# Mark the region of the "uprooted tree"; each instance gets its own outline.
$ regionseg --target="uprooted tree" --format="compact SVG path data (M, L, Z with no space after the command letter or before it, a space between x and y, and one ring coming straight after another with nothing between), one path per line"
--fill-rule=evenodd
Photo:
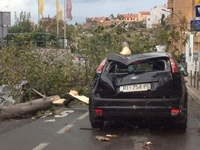
M9 45L0 51L1 80L1 84L8 84L13 90L12 95L16 102L15 109L13 109L14 106L9 106L5 108L0 108L0 119L3 112L7 112L7 116L12 116L8 112L14 112L8 109L17 110L18 115L23 114L22 112L31 113L38 111L40 109L49 109L52 105L52 101L41 99L41 93L46 97L54 95L59 95L61 98L72 89L77 90L82 95L89 96L89 90L94 73L101 60L109 53L118 53L121 49L121 44L125 41L129 43L132 54L154 51L156 44L163 44L169 46L173 43L168 40L174 41L179 41L181 37L177 30L175 30L175 25L171 26L167 23L160 27L153 29L153 32L139 26L135 23L130 23L122 22L120 23L114 22L111 26L105 26L100 24L89 29L83 29L75 24L73 30L70 30L70 38L68 39L69 49L60 50L55 48L50 44L48 49L37 48L32 40L35 35L35 31L30 33L18 34L15 35ZM28 81L21 92L16 91L13 87L23 81ZM73 57L76 53L83 61L74 61ZM18 105L27 102L21 106L27 106L25 110L21 111ZM40 99L32 110L33 104L35 99ZM38 103L41 103L43 107L39 107Z

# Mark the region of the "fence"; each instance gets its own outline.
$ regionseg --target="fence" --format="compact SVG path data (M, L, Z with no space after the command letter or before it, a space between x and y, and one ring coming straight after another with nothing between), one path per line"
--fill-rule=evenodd
M36 44L37 47L47 47L47 45L49 45L51 41L55 41L55 46L59 48L63 48L65 46L63 45L67 43L66 42L64 43L63 37L58 37L58 36L54 34L49 34L43 33L37 32L39 33L36 33L33 37L31 41L35 44ZM3 41L4 46L12 45L11 44L11 42L15 36L15 35L20 34L26 34L24 33L8 33L6 37L4 39L4 43ZM16 43L13 44L22 44L22 42L18 43L20 42ZM32 34L31 32L30 34Z
M199 88L200 82L200 65L199 61L196 61L192 63L188 63L187 68L189 69L187 70L189 74L190 84L192 86L198 90L200 90L200 86Z

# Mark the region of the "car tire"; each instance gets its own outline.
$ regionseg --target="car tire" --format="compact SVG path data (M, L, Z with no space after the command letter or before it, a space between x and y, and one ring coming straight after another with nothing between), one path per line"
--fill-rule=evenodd
M90 113L89 114L91 125L92 128L103 128L104 124L104 121L99 119L95 119L97 118L93 116L95 115L92 114L92 112Z
M177 123L176 125L176 129L183 130L184 132L187 128L187 122L183 123Z
M185 97L185 102L184 102L182 111L183 115L180 119L176 119L178 120L175 124L177 129L184 130L188 129L187 128L187 121L188 107L188 96L186 92Z
M187 128L187 114L186 114L180 118L176 118L178 119L173 123L175 124L175 128L181 130L185 131Z
M92 128L101 128L99 129L103 128L104 124L104 122L102 121L91 121L91 124Z

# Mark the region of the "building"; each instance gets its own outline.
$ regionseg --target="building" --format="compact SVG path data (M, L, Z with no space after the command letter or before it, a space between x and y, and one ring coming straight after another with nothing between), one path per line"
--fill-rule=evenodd
M180 18L183 16L185 16L188 22L188 28L190 28L190 20L191 20L195 17L194 14L194 0L168 0L167 7L169 9L171 9L172 15L172 17L174 21L174 23L178 23L180 22Z
M171 9L172 13L171 17L172 17L174 23L180 24L182 22L180 22L182 17L185 16L187 23L187 29L181 33L186 36L187 36L188 40L185 46L182 45L180 41L178 44L177 44L180 49L180 52L185 53L186 61L187 62L193 62L194 56L195 55L197 54L196 58L198 58L198 53L200 53L200 35L199 33L200 29L193 31L191 29L191 21L194 20L200 23L200 19L197 15L196 7L200 6L200 1L198 0L168 0L167 7L169 9Z
M165 19L166 18L171 14L171 10L166 8L168 7L165 5L162 6L160 6L156 7L156 6L150 11L150 15L147 16L146 20L147 24L146 22L146 28L151 28L156 25L161 23L161 19L164 14Z
M131 14L133 13L129 14L130 13L126 14L121 14L123 17L124 18L123 21L128 22L138 22L138 14Z
M100 24L107 26L112 25L114 23L119 23L123 21L128 22L126 23L137 22L141 21L146 22L146 19L147 17L150 13L150 11L142 11L137 14L127 13L129 14L121 14L119 15L123 16L123 20L119 20L117 17L113 20L108 17L100 17L86 18L86 22L87 26L90 26Z
M146 22L146 19L149 14L150 16L150 11L140 11L138 14L138 21L142 21Z
M95 25L98 23L100 23L104 22L106 18L104 17L96 17L92 18L86 18L86 24L90 24Z

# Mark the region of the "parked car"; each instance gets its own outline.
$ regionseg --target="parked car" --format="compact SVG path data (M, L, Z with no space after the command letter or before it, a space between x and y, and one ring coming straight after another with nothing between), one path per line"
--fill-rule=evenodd
M182 74L174 57L170 53L162 52L153 52L149 53L146 53L128 56L128 57L113 53L108 55L100 64L97 69L92 84L89 100L89 116L92 128L102 128L104 125L104 121L120 119L129 119L132 121L140 119L155 120L161 119L171 123L174 127L185 130L187 127L187 107L188 95L183 74Z

